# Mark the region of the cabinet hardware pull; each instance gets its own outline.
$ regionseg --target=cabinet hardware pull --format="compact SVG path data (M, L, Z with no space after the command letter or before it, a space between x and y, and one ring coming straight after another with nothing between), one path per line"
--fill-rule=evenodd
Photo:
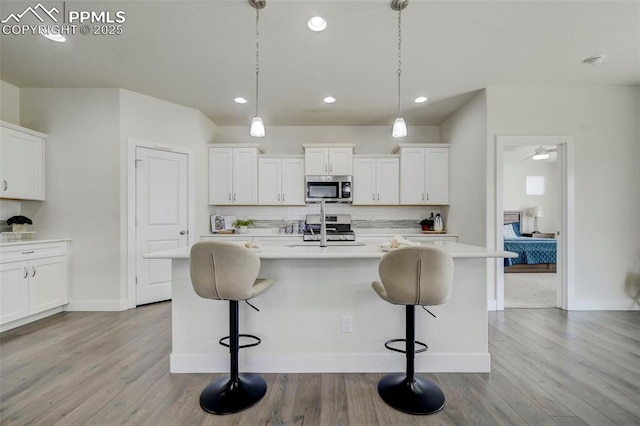
M36 251L31 250L33 251L23 251L22 254L24 255L28 254L32 254Z
M286 201L285 200L285 195L286 194L282 193L282 202Z
M179 233L181 234L179 235L185 235L186 233L186 231L185 230L181 230Z
M328 172L328 166L325 162L325 172Z
M233 199L235 202L236 198L236 193L234 193L233 195Z
M329 171L332 172L332 165L331 163Z
M429 193L427 192L426 196L427 198L425 199L429 200Z
M377 197L377 201L381 200L380 199L380 196L378 192Z
M425 195L426 194L422 193L422 201L425 201Z
M32 273L31 277L35 277L36 273L36 269L34 265L32 268Z
M22 278L27 278L28 276L28 268L26 267L24 267L24 277Z
M277 194L277 201L280 201L280 194Z
M3 191L7 191L8 187L8 184L6 180L3 180Z
M231 201L231 193L228 193L228 200Z
M375 193L372 193L372 201L375 201Z

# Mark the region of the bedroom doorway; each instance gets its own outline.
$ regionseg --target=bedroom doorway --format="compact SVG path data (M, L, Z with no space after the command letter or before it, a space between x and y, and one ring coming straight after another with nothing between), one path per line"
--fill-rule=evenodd
M568 310L573 298L572 272L573 196L573 162L572 158L573 136L498 136L496 154L496 246L520 253L519 258L512 263L496 264L496 310L508 308L528 308L559 307Z

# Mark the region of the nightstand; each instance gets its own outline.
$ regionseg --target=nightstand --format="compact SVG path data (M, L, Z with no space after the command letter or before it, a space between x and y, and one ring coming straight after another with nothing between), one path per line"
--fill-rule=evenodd
M555 238L555 234L553 233L544 233L538 232L540 233L524 233L520 234L524 237L539 238Z

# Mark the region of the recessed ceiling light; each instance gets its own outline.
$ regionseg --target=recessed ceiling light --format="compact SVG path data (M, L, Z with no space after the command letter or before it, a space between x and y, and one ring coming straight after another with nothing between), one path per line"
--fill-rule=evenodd
M425 96L418 96L420 97L416 97L414 100L415 103L423 103L427 101L429 99Z
M245 98L241 97L237 97L233 100L237 103L240 104L246 104L247 102L247 100Z
M337 100L334 97L330 96L323 98L323 101L328 104L334 103Z
M597 55L595 56L589 57L583 60L582 62L588 65L596 66L602 63L606 57L605 55Z
M313 31L318 32L325 30L327 26L327 23L322 17L316 16L311 18L308 21L308 28Z
M60 34L43 33L42 35L46 38L53 41L58 42L65 42L66 40L66 38Z

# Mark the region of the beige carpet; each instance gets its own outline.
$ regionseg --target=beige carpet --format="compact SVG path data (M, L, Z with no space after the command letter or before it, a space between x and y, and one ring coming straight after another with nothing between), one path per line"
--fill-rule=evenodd
M558 274L554 273L504 273L504 308L543 308L556 307L556 290L558 283Z

